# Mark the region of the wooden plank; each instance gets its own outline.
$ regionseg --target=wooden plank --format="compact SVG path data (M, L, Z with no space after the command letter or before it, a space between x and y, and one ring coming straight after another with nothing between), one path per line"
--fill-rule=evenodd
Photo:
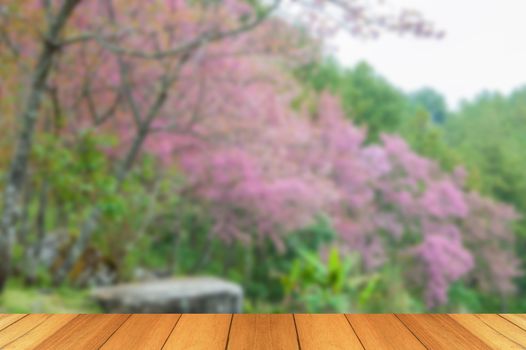
M348 314L346 316L365 349L391 349L426 350L424 346L394 314Z
M108 340L101 348L106 350L115 349L115 350L124 349L130 350L135 349L161 349L175 326L181 315L177 314L135 314L125 321L121 326Z
M480 314L476 316L489 326L506 337L513 341L526 347L526 331L508 320L498 315L494 314Z
M185 349L201 349L205 350L226 349L228 336L232 316L231 314L183 314L165 344L164 348L172 350Z
M26 316L28 314L1 314L0 317L0 330L1 330L5 328L22 318Z
M273 315L265 314L235 314L233 318L229 336L228 349L237 350L261 350L265 349L288 350L294 350L298 349L298 344L296 330L292 314Z
M441 314L423 314L419 315L409 314L401 314L397 316L427 348L434 349L442 349L446 350L453 349L491 349L489 346L458 323L447 315Z
M449 316L492 348L497 349L525 349L521 345L511 340L495 330L474 315L470 314L453 314Z
M298 335L299 342L301 350L316 349L364 349L348 321L344 315L310 314L294 314Z
M499 315L505 318L519 327L520 327L525 330L526 330L526 314L501 314Z
M36 327L48 318L49 318L49 315L41 314L31 314L20 319L16 322L3 329L0 333L0 348L4 348L8 344L14 341L30 331Z
M79 315L75 314L57 314L55 315L51 315L44 321L24 335L15 340L4 347L5 350L17 350L32 349L49 337Z
M98 315L33 315L0 315L0 348L9 350L18 349L122 349L225 349L294 349L359 349L422 349L426 347L430 349L521 349L526 347L526 315L505 314L469 315L349 315L231 315Z
M105 315L83 314L69 321L66 325L59 329L49 337L35 347L35 349L52 349L56 350L67 349L97 349L128 319L130 315L117 314L111 315L107 314Z

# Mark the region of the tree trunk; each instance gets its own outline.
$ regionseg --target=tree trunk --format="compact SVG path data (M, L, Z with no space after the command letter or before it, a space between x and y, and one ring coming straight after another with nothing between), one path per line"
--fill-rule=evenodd
M161 79L161 85L153 103L148 110L143 120L141 120L132 143L121 163L114 174L117 181L117 191L119 190L138 157L149 133L153 122L160 112L168 97L169 90L177 77L168 73ZM61 267L57 271L53 280L56 286L64 281L76 262L87 247L96 228L101 215L101 210L96 206L88 215L87 219L84 221L79 238L74 243ZM180 60L181 67L190 57L190 51Z
M97 207L92 209L87 218L83 223L79 237L74 243L72 247L69 251L64 262L57 271L53 279L53 282L56 286L60 284L65 280L69 273L73 268L75 264L87 247L96 228L101 215L101 210ZM117 179L117 188L119 189L126 177L128 173L139 154L150 128L149 122L146 127L139 129L133 142L122 164L116 172L115 176Z
M158 115L167 99L170 89L177 77L177 74L173 75L168 70L161 80L161 85L153 103L148 110L144 118L141 118L133 100L133 96L125 91L130 109L138 127L133 141L131 146L115 174L117 180L118 188L123 183L128 174L139 155L143 145L150 131L151 125L154 120ZM87 247L95 230L101 215L100 209L94 208L90 213L82 226L80 235L70 251L64 262L55 275L54 283L59 284L63 282L82 253ZM192 44L185 47L185 49L177 53L171 52L174 56L179 55L178 69L180 70L185 63L189 61L195 51L201 46L208 42L221 40L223 38L232 37L252 29L262 22L266 17L270 15L280 2L278 1L253 21L236 29L218 34L213 39L208 38L206 33ZM118 56L121 69L120 74L127 74L127 69L119 56L126 53L116 47L109 45L110 50ZM110 21L114 21L114 14L110 1L105 3L108 7ZM159 60L162 60L164 55L160 55ZM126 77L124 77L124 84L126 84ZM130 86L124 86L125 90Z
M33 246L33 249L28 249L27 251L25 260L27 263L25 274L25 281L27 285L31 285L35 283L37 279L37 270L42 248L46 233L46 219L48 199L48 181L46 177L43 182L38 201L38 210L35 223L36 239Z
M29 92L20 117L21 128L16 141L16 148L11 163L6 181L3 197L3 211L0 223L0 275L0 292L5 286L11 266L11 249L16 232L16 223L19 210L18 202L27 171L27 166L32 146L35 127L41 105L42 96L45 92L46 85L51 68L53 59L60 48L59 44L60 34L75 8L81 0L65 0L58 13L50 20L48 32L43 40L41 52L37 60L32 76Z

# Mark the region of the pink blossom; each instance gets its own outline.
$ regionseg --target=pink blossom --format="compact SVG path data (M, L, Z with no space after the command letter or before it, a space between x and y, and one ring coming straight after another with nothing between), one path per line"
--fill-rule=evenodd
M442 181L429 184L422 199L422 205L427 208L430 214L439 218L445 218L449 216L454 217L465 217L468 213L468 208L463 195L462 191L449 181L443 180Z

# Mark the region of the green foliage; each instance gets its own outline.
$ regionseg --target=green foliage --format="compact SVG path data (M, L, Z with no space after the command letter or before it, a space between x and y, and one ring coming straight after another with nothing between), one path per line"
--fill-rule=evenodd
M107 138L91 132L85 132L78 137L72 148L68 143L52 134L41 134L33 149L33 165L40 176L35 176L35 187L40 187L45 181L50 189L51 195L57 206L62 206L68 210L78 210L91 204L95 201L100 201L104 211L111 214L122 204L115 198L116 190L116 181L113 176L107 156L101 150L101 146L107 142Z
M399 126L407 107L404 95L385 81L382 77L378 76L370 66L365 63L361 63L355 67L352 71L345 75L342 83L341 94L344 109L348 115L360 125L367 125L370 139L376 140L380 132L385 131L395 131Z
M372 67L365 63L361 63L352 69L345 69L332 59L328 59L320 63L312 63L303 67L297 71L298 78L303 81L306 88L296 101L296 104L309 103L313 92L318 94L327 91L341 98L343 108L346 116L359 124L367 127L369 141L377 141L380 132L392 132L399 133L417 153L438 161L443 169L450 170L461 163L461 157L445 142L444 133L440 125L444 123L449 113L444 98L437 92L428 88L420 90L408 96L377 74ZM312 109L316 106L308 106Z
M434 90L430 88L424 88L417 91L410 96L412 102L417 106L422 107L427 110L430 115L433 122L438 124L442 124L445 122L448 115L448 111L446 103L444 98L441 94Z
M262 293L267 294L270 299L276 302L282 300L287 293L282 282L282 277L290 273L297 261L302 260L305 254L309 254L318 255L321 249L333 243L336 238L336 234L326 218L320 217L314 225L298 231L290 233L286 238L284 251L278 251L273 245L269 244L266 251L259 253L272 257L269 259L265 259L263 263L256 264L253 279L259 281L259 288L255 291L254 296L258 297Z
M285 292L284 304L281 310L292 310L296 312L309 312L313 313L328 312L384 312L388 309L393 312L422 312L426 310L424 304L409 293L404 286L398 266L388 267L379 272L371 274L361 269L360 256L346 253L342 254L336 247L332 247L326 258L322 258L317 251L301 251L298 258L292 261L290 270L280 278Z
M40 133L33 149L30 166L32 170L27 217L25 223L27 231L14 248L14 258L18 265L25 266L27 246L39 242L39 230L43 235L51 236L59 232L66 235L66 239L58 249L64 249L79 235L79 228L88 213L96 206L102 211L101 224L90 247L101 253L103 258L118 266L118 273L123 276L130 275L129 266L120 263L128 255L128 246L134 243L143 233L141 227L146 224L148 208L157 204L151 190L157 175L155 169L156 165L152 157L146 156L142 158L125 182L119 187L115 175L116 166L104 151L105 147L114 143L113 137L98 133L91 130L85 130L72 140L44 132ZM47 285L53 272L48 268L37 268L35 279L42 285ZM43 216L43 226L36 229L39 214ZM40 202L43 195L46 199L44 209ZM57 258L62 259L65 250Z
M483 303L482 296L478 293L472 289L468 288L464 283L460 282L455 282L452 286L449 291L449 300L447 308L456 312L460 313L467 312L475 313L484 312L489 312L488 307L488 303Z
M526 210L526 179L524 175L526 168L526 138L524 137L526 129L526 89L516 91L508 99L499 95L483 94L473 103L465 104L459 112L452 116L446 125L447 137L448 142L462 154L463 160L468 166L479 170L480 182L480 189L484 192L514 205L522 210Z
M6 289L0 297L0 312L5 313L98 313L102 311L89 296L87 291L81 291L65 287L57 288L52 290L25 286L16 280L10 280Z
M343 69L332 59L319 64L310 64L299 70L298 75L309 86L317 92L329 91L337 96L341 97L342 106L347 116L359 125L367 126L369 139L375 142L382 131L396 131L409 108L408 100L401 92L376 73L367 63L362 62L352 69Z
M402 266L396 265L391 265L384 268L375 275L367 284L360 294L358 301L358 308L359 312L378 313L384 312L389 309L392 312L408 313L409 312L414 313L425 312L427 309L423 300L417 297L408 290L404 284Z
M445 125L445 134L447 141L462 157L462 162L467 165L470 175L470 182L472 186L489 196L513 205L523 216L516 229L519 240L517 245L518 255L522 257L524 266L526 265L526 175L526 136L526 87L516 91L506 98L498 94L486 93L482 94L474 101L470 103L465 103L459 111L450 117ZM521 293L526 292L526 277L520 280Z
M353 309L352 301L357 298L358 289L367 283L367 277L359 273L359 257L351 255L342 256L338 249L333 247L329 252L326 261L322 260L317 252L303 250L299 252L299 257L292 262L290 271L281 278L285 293L286 309L302 312L316 313L321 312L341 312L348 311Z
M443 169L450 171L454 169L457 165L463 164L460 156L457 151L447 144L445 139L444 130L431 121L430 114L425 111L420 107L415 107L414 112L404 119L400 126L398 131L416 152L424 156L432 159L438 162Z

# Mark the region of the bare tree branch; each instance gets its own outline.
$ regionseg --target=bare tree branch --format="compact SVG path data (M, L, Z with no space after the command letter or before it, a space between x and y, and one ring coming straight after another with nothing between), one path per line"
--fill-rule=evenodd
M113 53L142 59L157 60L179 55L191 50L198 48L208 43L219 41L227 38L236 36L255 28L269 17L279 6L282 0L277 0L265 10L261 12L251 21L231 30L222 31L212 30L206 31L198 36L198 37L171 49L162 51L150 52L132 49L128 49L112 43L108 41L104 37L95 35L94 39L102 46Z
M121 79L121 91L123 95L126 100L130 110L136 126L139 128L142 122L142 117L140 109L136 102L131 89L132 85L130 78L129 70L130 70L129 66L125 63L123 58L119 54L118 59L117 57Z

